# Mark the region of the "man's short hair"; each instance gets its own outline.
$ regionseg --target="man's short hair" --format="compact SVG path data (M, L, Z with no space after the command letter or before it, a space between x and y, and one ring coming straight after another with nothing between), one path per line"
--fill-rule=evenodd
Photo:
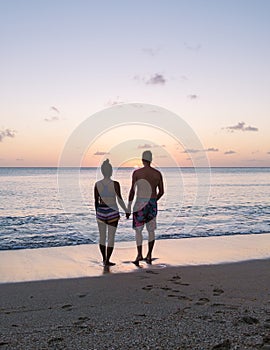
M149 150L147 150L143 152L142 155L142 160L144 160L150 162L152 161L152 152Z

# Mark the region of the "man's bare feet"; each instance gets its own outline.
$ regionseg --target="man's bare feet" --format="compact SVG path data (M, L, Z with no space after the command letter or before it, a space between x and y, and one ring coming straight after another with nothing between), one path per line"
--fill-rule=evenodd
M138 255L134 261L131 262L133 263L137 266L139 266L139 262L143 260L144 260L143 257L144 256Z
M143 260L145 260L147 264L152 264L152 258L148 256Z

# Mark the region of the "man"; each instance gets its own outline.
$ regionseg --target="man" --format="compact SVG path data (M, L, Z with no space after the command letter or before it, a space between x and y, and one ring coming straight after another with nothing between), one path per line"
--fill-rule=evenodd
M129 197L128 212L131 213L131 205L135 195L135 188L136 190L136 199L133 211L133 228L135 228L137 249L137 256L134 263L139 266L139 261L143 260L142 249L142 244L143 240L142 231L145 224L148 232L148 252L145 259L147 263L152 264L152 253L155 241L156 218L157 214L157 201L161 198L164 193L164 189L162 176L160 172L152 167L151 168L152 156L151 150L143 151L142 158L143 167L133 172L131 190L130 188ZM127 215L128 218L130 214Z

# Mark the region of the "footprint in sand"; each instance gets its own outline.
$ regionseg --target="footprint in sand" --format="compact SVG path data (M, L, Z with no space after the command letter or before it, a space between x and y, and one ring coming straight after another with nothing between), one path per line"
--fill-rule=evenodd
M89 320L90 319L86 316L81 316L77 319L79 320L77 320L72 323L76 326L80 326L80 328L85 328L89 327L87 325L83 325L84 322Z
M186 296L182 295L178 296L178 298L179 300L192 301L192 299Z
M134 314L134 316L145 317L146 317L146 314L142 313L144 314Z
M224 290L223 290L219 288L214 288L213 291L213 296L219 296L224 293Z
M2 341L0 342L0 346L4 346L10 344L8 342Z
M207 304L210 300L208 298L204 297L205 298L201 298L194 304L199 305L203 305Z
M72 309L72 305L70 304L66 304L61 307L63 309L69 310L68 311Z
M87 294L78 294L79 299L80 298L82 298L86 297Z
M145 273L152 274L159 274L159 273L152 270L146 270Z
M54 337L48 340L48 344L52 344L56 343L61 342L64 340L62 337Z
M227 306L223 303L215 303L211 304L211 307L223 307Z
M178 275L174 275L169 281L181 280L180 279L182 278Z
M171 288L166 286L165 287L161 287L159 288L166 291L171 290L173 289Z
M141 288L144 290L149 291L153 289L153 285L148 285L144 287Z
M80 316L78 319L78 320L83 321L89 320L89 317L85 316Z

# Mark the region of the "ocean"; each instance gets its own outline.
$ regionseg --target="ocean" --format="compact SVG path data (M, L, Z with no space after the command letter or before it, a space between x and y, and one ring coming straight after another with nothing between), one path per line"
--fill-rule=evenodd
M94 182L102 177L98 168L83 168L79 169L71 168L2 168L0 170L0 250L8 250L91 244L98 242L98 232L95 216L93 193ZM211 236L260 234L270 232L270 168L213 168L209 169L177 168L161 168L165 185L165 194L159 202L158 224L156 239L176 239ZM134 232L132 228L132 219L127 220L122 212L116 236L116 241L134 241ZM120 181L123 198L126 202L131 181L132 168L120 168L114 170L113 179ZM147 232L143 234L147 239Z

